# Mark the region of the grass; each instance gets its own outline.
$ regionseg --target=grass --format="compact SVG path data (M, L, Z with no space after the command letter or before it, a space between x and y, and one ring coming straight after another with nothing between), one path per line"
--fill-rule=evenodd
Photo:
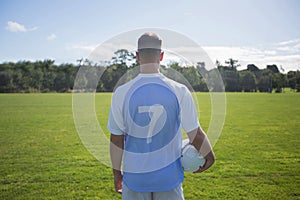
M0 94L0 199L121 199L120 195L116 194L113 189L113 177L110 168L102 164L89 153L82 144L74 126L72 111L72 94ZM300 193L300 102L300 94L294 93L275 94L247 93L227 93L227 111L226 120L223 131L214 148L217 159L216 163L210 170L200 174L186 173L183 185L186 199L300 199ZM96 94L96 112L98 120L103 130L108 134L105 129L108 115L111 95L110 93ZM197 93L200 110L200 119L203 129L207 130L210 118L210 99L208 93Z
M214 167L206 173L195 176L190 176L186 178L185 182L195 182L199 181L199 187L195 183L190 185L186 184L186 198L190 192L200 196L198 198L243 199L285 199L300 198L300 172L299 168L300 164L299 148L300 108L299 94L254 94L238 93L236 94L227 94L228 105L225 125L222 134L217 143L214 149L217 156L217 161ZM190 199L194 198L191 194Z

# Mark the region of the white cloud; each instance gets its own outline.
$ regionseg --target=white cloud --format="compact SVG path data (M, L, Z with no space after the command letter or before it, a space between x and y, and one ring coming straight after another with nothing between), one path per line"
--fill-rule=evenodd
M49 42L50 41L54 40L58 37L54 34L50 34L52 35L50 35L46 38Z
M225 61L231 58L238 60L241 65L240 69L246 69L248 64L254 64L262 69L267 67L265 65L272 64L276 64L280 68L281 65L285 72L292 70L300 70L300 44L296 43L299 40L293 40L293 45L291 41L280 46L280 50L277 44L274 44L262 46L242 46L206 46L202 49L207 53L209 57L211 62L215 65L217 59L221 64L225 64ZM178 53L177 54L167 58L178 62L181 55L188 59L192 64L198 61L203 61L208 65L210 63L203 52L200 47L177 47L171 50ZM212 66L206 66L208 70ZM177 60L175 57L177 56Z
M276 46L277 46L276 49L283 52L288 53L294 53L292 54L298 53L299 55L300 51L300 38L292 40L290 40L277 43Z
M105 61L109 61L114 56L114 52L120 49L126 49L130 51L134 49L135 51L135 47L133 45L127 44L126 44L104 43L100 45L90 44L83 44L77 43L79 44L70 44L66 46L66 49L69 50L74 51L74 53L78 54L79 57L86 57L90 60L94 62Z
M27 29L27 31L32 31L37 30L37 27L34 27Z
M299 44L300 42L300 38L295 39L286 41L284 41L280 42L275 45L278 45L280 46L285 45L289 45L297 43Z
M80 44L67 44L65 47L66 50L70 52L73 56L74 57L77 59L83 58L87 58L89 54L94 50L92 49L95 49L97 45L89 44L82 44L78 43Z
M241 65L240 69L246 69L248 64L254 64L262 69L267 67L265 66L269 64L275 64L280 68L281 65L285 70L285 72L292 70L300 70L300 40L297 39L284 42L273 44L262 46L208 46L202 47L181 46L174 48L165 49L165 56L162 64L167 64L171 61L175 61L183 64L181 65L195 63L201 61L205 61L207 69L212 69L210 65L214 65L216 60L217 60L223 64L230 58L238 60ZM121 49L126 49L130 51L135 51L136 48L134 44L106 43L99 46L92 44L75 44L66 46L68 50L80 51L81 56L78 57L85 57L81 54L89 55L89 58L94 61L105 60L110 60L116 50Z
M278 48L274 46L268 47L224 47L220 46L210 47L204 47L204 48L213 61L217 60L224 64L224 61L230 58L237 59L241 65L241 69L245 69L248 64L254 64L261 68L266 68L266 65L271 64L275 64L279 67L282 66L286 71L295 70L300 70L300 51L293 51L293 54L288 47L282 47L279 52Z
M19 23L12 21L8 21L7 24L6 28L8 31L15 32L24 32L33 31L37 29L37 27L27 28L23 25Z
M241 65L240 69L246 69L248 64L254 64L262 69L267 67L265 65L272 64L276 64L280 68L281 65L285 72L292 70L300 70L300 37L299 39L295 39L272 44L265 45L249 46L204 46L203 49L208 55L211 61L215 64L216 60L217 60L223 64L230 58L238 60ZM202 58L206 64L210 62L205 59L206 57L200 47L188 47L180 46L182 47L177 47L172 50L180 55L185 55L184 58L191 58L190 60L193 64L196 61L201 61ZM210 70L210 65L206 67Z
M18 23L16 22L11 21L7 22L7 24L6 29L12 32L26 32L27 30L24 25Z
M67 45L66 48L68 50L78 50L87 51L89 53L96 48L97 45L80 44L79 44L70 44L72 45Z

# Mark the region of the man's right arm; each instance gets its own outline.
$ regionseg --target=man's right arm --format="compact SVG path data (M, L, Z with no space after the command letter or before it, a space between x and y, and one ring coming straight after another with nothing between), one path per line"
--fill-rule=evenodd
M124 147L124 135L117 135L111 134L110 139L110 155L113 169L114 181L115 190L119 193L122 193L122 179L121 166L123 153Z

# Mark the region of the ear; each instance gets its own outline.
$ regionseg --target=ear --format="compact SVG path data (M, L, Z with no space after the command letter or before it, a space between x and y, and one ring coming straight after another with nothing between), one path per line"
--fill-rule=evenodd
M161 52L160 55L160 61L162 61L163 60L164 52Z
M140 61L140 59L139 54L140 53L136 52L136 59L139 63Z

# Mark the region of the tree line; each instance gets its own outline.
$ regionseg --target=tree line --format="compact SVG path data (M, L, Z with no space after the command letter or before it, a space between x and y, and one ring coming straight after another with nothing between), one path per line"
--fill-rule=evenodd
M101 79L97 81L96 92L109 92L113 91L119 80L127 71L135 69L139 66L135 60L135 55L125 49L121 49L115 52L115 56L111 60L101 64L93 63L91 61L82 59L78 60L78 64L64 64L56 65L54 60L49 60L30 62L32 61L6 62L0 64L0 93L10 93L19 92L23 93L42 92L70 92L73 90L75 78L79 69L88 66L92 66L90 71L82 79L83 86L89 86L93 89L95 82L93 79L97 73L101 73ZM223 89L228 92L282 92L283 88L287 87L299 92L300 90L300 71L290 71L285 74L280 72L276 65L267 65L265 69L260 69L253 64L249 64L245 70L236 70L239 66L238 61L230 58L224 65L216 61L217 68L225 85L215 83L207 87L207 79L216 76L216 69L208 70L205 67L205 63L201 62L197 63L196 67L192 66L181 66L176 62L171 63L167 66L161 65L161 72L167 76L174 73L175 71L182 75L189 83L194 91L200 91L204 92L213 91L220 91ZM184 85L187 82L183 81Z

